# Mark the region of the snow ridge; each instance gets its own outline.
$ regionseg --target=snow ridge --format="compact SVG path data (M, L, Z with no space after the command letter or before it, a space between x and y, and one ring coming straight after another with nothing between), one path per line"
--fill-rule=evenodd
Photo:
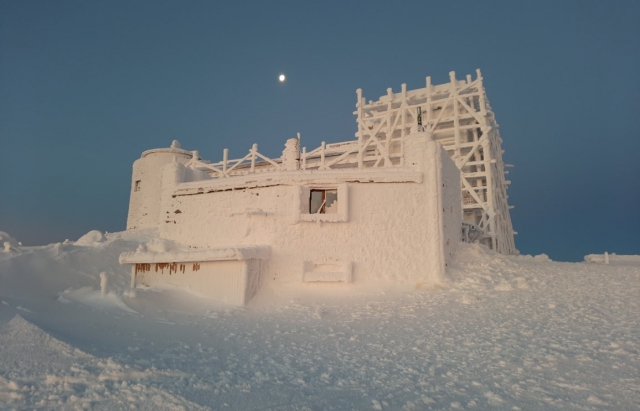
M0 378L0 406L35 409L84 409L117 410L125 408L147 410L200 410L207 409L153 387L149 383L167 379L175 380L186 375L179 371L162 371L154 369L141 370L127 365L123 366L110 359L102 360L85 353L52 337L17 314L13 319L0 328L0 345L2 352L0 359L0 369L4 370Z

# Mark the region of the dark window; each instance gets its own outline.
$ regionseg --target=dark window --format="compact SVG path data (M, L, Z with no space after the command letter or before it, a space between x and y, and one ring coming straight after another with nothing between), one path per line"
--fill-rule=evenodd
M338 197L336 189L325 190L313 189L310 190L309 209L309 214L330 214L338 212Z

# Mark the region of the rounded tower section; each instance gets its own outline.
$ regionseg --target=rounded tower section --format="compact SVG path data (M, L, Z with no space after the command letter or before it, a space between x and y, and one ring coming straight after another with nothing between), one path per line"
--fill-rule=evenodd
M127 224L127 229L146 228L158 227L159 219L162 189L162 168L173 161L185 164L192 158L192 153L181 148L180 143L175 139L170 147L154 149L143 152L140 158L134 162L133 167L130 200Z

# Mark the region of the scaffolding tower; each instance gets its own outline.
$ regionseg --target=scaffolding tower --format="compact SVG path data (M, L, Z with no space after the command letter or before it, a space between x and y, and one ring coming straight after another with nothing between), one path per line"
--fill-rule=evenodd
M356 90L358 100L356 105L357 127L356 135L361 153L372 152L383 167L388 166L403 165L404 142L413 131L425 131L447 151L461 172L463 221L477 229L476 240L503 254L517 254L509 210L514 207L508 205L507 187L510 183L505 177L505 167L513 167L503 163L500 137L496 120L487 99L480 70L478 68L476 80L472 80L471 75L467 75L465 80L456 80L454 72L450 72L450 83L432 85L430 77L426 77L426 87L408 91L404 83L400 93L393 93L391 88L377 101L366 102L361 89Z

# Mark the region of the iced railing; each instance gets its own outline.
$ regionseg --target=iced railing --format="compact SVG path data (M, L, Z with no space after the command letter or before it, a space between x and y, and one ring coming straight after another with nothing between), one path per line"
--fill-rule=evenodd
M384 157L376 146L371 145L367 145L358 140L329 144L322 142L321 146L309 152L304 147L300 155L300 169L305 170L317 169L322 170L341 168L364 168L387 167L401 165L402 156L402 152L392 153L388 155L392 163L389 164L384 161Z
M258 152L258 145L254 144L247 155L240 159L236 159L228 160L229 149L224 149L223 154L223 161L216 163L209 163L199 159L197 150L192 152L192 159L184 166L194 169L203 169L211 171L212 178L227 178L235 175L239 175L255 173L257 168L263 171L277 171L282 170L281 158L272 159Z
M254 143L247 155L239 159L229 159L229 150L224 148L222 161L215 163L206 162L200 159L197 151L192 151L192 159L185 165L190 168L208 171L212 178L226 178L241 175L289 170L326 170L342 168L364 168L385 167L401 165L402 159L402 152L388 154L389 161L385 161L385 158L376 146L365 144L357 140L330 144L322 142L321 146L307 153L305 146L299 151L299 139L289 139L281 158L270 158L258 151L258 145Z

